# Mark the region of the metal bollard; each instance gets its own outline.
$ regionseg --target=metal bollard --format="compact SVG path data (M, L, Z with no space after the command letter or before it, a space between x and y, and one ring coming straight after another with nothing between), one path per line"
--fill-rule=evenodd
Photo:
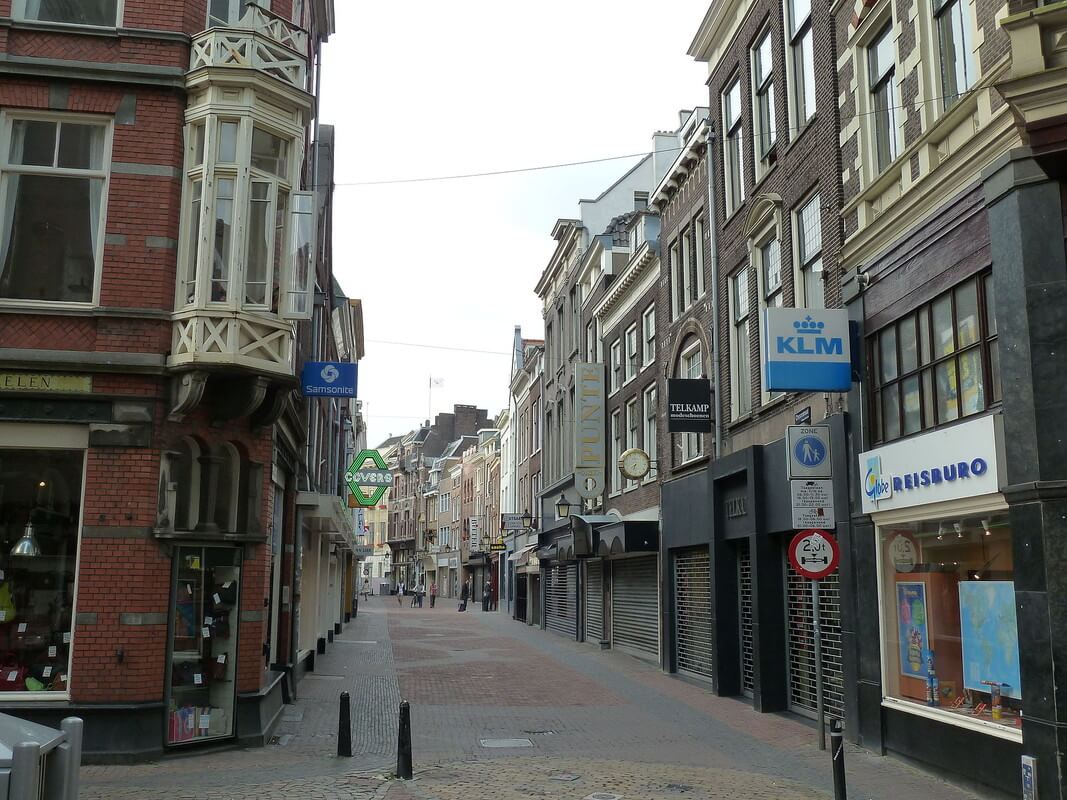
M834 796L835 800L847 800L846 779L844 757L843 724L840 719L832 719L830 723L830 737L833 771Z
M412 751L411 740L410 707L408 701L401 701L399 708L399 722L397 764L397 777L409 781L412 777Z
M40 783L42 777L40 773L40 745L35 742L22 742L15 745L12 751L9 790L8 796L12 798L37 798L40 794Z
M340 694L340 698L337 745L337 755L340 757L352 757L352 737L350 707L350 694L346 691Z

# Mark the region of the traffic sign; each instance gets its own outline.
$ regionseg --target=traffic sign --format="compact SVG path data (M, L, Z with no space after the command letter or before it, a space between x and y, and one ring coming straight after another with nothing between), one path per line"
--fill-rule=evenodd
M803 576L816 581L828 576L837 568L840 556L838 544L831 534L822 530L809 529L799 531L791 541L788 550L788 556L795 570Z
M830 427L826 425L787 425L786 438L788 474L788 479L815 478L827 479L832 477L832 468L830 454Z
M355 499L358 506L368 507L377 505L387 490L392 485L393 477L380 453L376 450L362 450L355 458L345 473L345 480ZM368 495L363 491L363 487L375 487ZM373 465L370 467L365 466L368 461Z
M792 520L793 529L806 529L810 528L831 529L836 526L835 512L833 498L833 480L790 480Z

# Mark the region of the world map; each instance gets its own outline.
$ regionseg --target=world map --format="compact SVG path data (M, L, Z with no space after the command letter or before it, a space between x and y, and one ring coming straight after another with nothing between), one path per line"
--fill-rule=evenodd
M1014 585L1012 581L964 581L959 584L961 631L965 688L988 693L991 688L982 681L1000 682L1003 696L1021 699L1021 683Z

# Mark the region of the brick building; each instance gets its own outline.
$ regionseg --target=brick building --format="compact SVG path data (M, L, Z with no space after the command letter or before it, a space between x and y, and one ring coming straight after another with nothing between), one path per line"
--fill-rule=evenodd
M0 694L3 709L51 724L72 713L85 718L89 758L157 756L165 747L228 738L252 744L268 737L295 676L344 619L346 576L350 574L351 516L339 504L337 469L363 433L357 405L344 399L303 400L293 394L300 362L314 358L355 361L362 353L361 318L330 277L332 135L313 115L318 52L334 26L332 3L276 0L250 4L129 0L70 4L1 1L0 46L5 65L0 83L0 411L1 634L11 655Z

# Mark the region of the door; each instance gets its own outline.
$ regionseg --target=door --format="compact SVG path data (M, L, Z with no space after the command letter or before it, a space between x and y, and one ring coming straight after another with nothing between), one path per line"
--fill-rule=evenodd
M787 646L789 662L789 705L791 710L813 718L817 710L812 601L810 581L797 573L786 558L787 596ZM836 572L819 582L820 625L822 630L823 699L827 717L843 718L843 685L840 617L840 594L839 573Z
M747 539L737 543L739 602L741 645L740 651L741 659L742 693L751 698L754 694L754 670L752 568L750 543Z
M603 592L603 562L599 560L590 560L585 562L586 578L583 587L583 605L585 612L585 640L598 646L604 637Z
M544 592L545 600L544 615L546 627L559 633L575 638L577 630L576 603L577 573L577 562L552 566L544 571Z
M658 557L654 555L610 561L612 573L611 608L612 646L626 648L642 654L658 657L660 640L659 623Z
M710 555L706 547L678 551L674 556L675 654L677 672L709 681L713 678L713 657Z

